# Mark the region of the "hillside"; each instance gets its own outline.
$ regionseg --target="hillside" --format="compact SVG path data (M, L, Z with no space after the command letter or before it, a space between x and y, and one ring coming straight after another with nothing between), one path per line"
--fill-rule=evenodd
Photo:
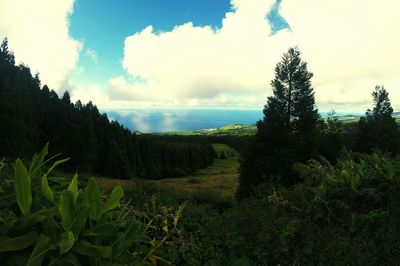
M228 125L218 128L204 129L200 130L186 131L175 131L163 133L159 133L156 135L174 135L191 136L195 135L202 136L228 136L226 135L233 136L248 136L253 135L255 134L257 129L256 125L234 124L230 124L232 125Z

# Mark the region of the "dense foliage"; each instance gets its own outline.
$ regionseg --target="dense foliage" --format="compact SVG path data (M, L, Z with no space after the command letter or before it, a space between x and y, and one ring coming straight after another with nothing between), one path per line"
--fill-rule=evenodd
M398 253L400 228L400 157L394 158L386 153L365 154L344 152L334 165L325 159L313 160L306 164L297 163L294 172L303 181L291 187L265 183L257 188L253 196L247 198L230 208L222 207L215 200L212 204L213 195L209 195L209 201L199 201L194 197L187 205L181 222L183 239L181 243L182 247L174 252L175 262L179 265L398 265L400 261L400 254ZM166 202L172 203L181 196L165 192L160 195ZM137 190L133 192L136 197L144 198L155 191L140 194Z
M397 153L400 149L400 132L397 124L395 120L392 116L393 112L389 98L388 93L383 86L376 86L375 90L372 93L374 107L372 110L368 109L364 117L362 117L358 123L359 132L356 144L354 148L357 150L364 152L370 152L374 149L379 149Z
M29 67L23 65L15 66L14 55L8 50L6 38L0 49L0 140L0 156L16 157L30 155L50 140L51 146L51 153L55 154L59 153L72 158L66 165L69 169L121 178L155 178L185 175L210 164L215 156L212 146L185 142L184 138L176 138L173 142L150 136L132 133L115 121L109 121L106 114L101 114L93 103L83 104L78 100L75 104L71 103L69 93L65 92L61 100L55 91L49 89L45 84L42 89L38 75L32 77Z
M86 186L82 191L79 186L78 176L65 180L51 175L54 168L59 164L64 163L67 159L54 162L52 166L45 171L45 158L48 152L47 144L39 154L35 154L28 167L18 158L14 166L14 178L8 179L1 175L0 192L0 260L3 265L136 265L145 265L165 260L158 256L167 250L166 241L171 241L171 234L178 234L177 223L182 211L182 207L176 211L172 208L154 209L149 210L143 215L137 215L128 204L120 203L125 193L120 186L114 188L108 198L104 201L99 187L93 178L88 181Z

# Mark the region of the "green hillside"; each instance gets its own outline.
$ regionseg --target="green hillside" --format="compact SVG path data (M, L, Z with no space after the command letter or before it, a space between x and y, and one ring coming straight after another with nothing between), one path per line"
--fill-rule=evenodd
M177 131L162 133L159 134L162 135L178 135L191 136L195 135L208 136L224 136L228 135L235 136L248 136L253 135L255 134L257 129L255 125L233 124L231 125L227 125L223 127L217 128L207 129L188 131Z

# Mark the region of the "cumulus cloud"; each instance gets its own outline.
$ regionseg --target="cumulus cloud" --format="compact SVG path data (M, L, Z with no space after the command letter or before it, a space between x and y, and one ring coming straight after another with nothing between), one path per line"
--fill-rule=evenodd
M33 73L38 72L40 73L41 80L52 88L60 92L66 89L69 84L69 79L75 69L81 47L82 46L80 42L71 38L68 31L69 27L69 16L72 12L74 0L40 0L36 1L22 0L0 0L0 38L8 37L9 42L9 46L15 53L17 63L22 62L30 67Z
M316 89L316 99L323 104L344 104L353 103L357 105L369 104L371 100L370 94L376 84L385 84L391 95L391 100L399 107L399 99L400 77L398 73L400 66L400 56L397 51L400 44L400 36L398 29L400 18L397 12L400 8L400 2L395 0L379 1L364 1L360 0L344 1L328 1L308 0L306 1L283 1L281 9L282 14L291 26L293 39L300 47L314 74L314 85Z
M134 101L146 99L170 103L174 101L189 104L219 104L223 102L234 107L242 98L246 105L264 103L267 95L271 94L269 83L273 77L275 64L279 61L282 54L288 47L297 45L303 53L303 59L309 63L309 68L314 74L313 84L316 90L316 99L322 108L340 107L346 105L362 107L371 101L370 94L376 84L385 84L390 93L395 106L400 106L399 98L400 77L397 72L400 67L400 59L396 48L400 47L400 35L397 28L400 23L400 17L397 13L400 8L400 2L396 0L374 1L352 0L354 1L286 0L282 1L280 11L292 30L282 30L275 34L271 34L271 27L266 17L274 2L273 0L231 0L232 11L225 14L221 28L194 26L191 22L176 26L173 30L165 32L157 32L150 26L125 39L123 66L132 77L139 78L145 82L130 82L120 79L112 81L109 90L111 97ZM247 100L243 95L250 95Z

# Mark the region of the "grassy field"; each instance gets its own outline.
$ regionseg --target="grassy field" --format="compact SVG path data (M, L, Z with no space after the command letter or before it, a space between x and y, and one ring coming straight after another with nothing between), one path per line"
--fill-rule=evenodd
M239 158L239 153L227 145L223 144L213 144L213 146L219 158L223 152L226 158L227 159L215 159L213 164L204 169L198 171L192 175L180 178L172 178L156 180L142 180L139 182L132 180L111 179L99 177L97 178L103 190L108 191L117 185L121 185L126 191L133 190L138 185L150 186L156 189L160 189L164 191L169 191L175 194L179 194L184 197L202 197L205 201L208 197L221 200L233 200L237 187L239 184L238 178Z
M158 133L158 134L163 135L176 135L191 136L195 135L208 136L250 136L255 134L257 130L256 125L233 124L232 125L228 125L223 127L217 128L207 129L188 131L178 131L162 133Z

